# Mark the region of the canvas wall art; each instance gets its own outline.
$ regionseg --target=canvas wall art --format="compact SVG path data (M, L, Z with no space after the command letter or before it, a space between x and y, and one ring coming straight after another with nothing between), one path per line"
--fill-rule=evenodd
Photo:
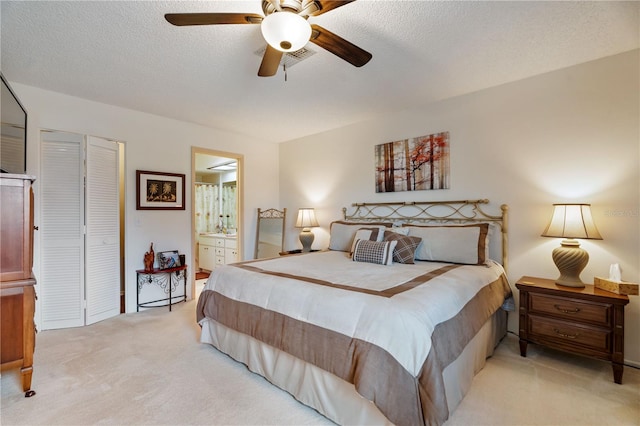
M449 132L443 132L382 144L375 146L375 159L376 165L375 181L376 193L424 190L449 189L450 181L450 175Z

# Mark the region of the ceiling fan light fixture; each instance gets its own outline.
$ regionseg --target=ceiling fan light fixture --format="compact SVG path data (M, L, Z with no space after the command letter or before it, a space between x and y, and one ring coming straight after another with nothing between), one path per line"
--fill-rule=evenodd
M283 11L272 13L264 18L261 25L261 30L264 38L269 45L278 50L284 52L293 52L298 50L305 46L311 37L311 27L306 19L292 12Z

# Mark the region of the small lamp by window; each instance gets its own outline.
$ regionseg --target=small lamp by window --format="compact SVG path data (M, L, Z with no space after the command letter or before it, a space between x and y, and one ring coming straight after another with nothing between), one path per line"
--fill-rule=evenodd
M552 253L553 260L560 272L560 277L556 280L556 284L571 287L585 287L579 276L588 263L589 255L580 245L576 238L587 239L603 239L596 227L591 214L590 204L554 204L554 210L550 221L541 236L548 237L565 238L561 243L560 247L555 248Z
M310 227L315 227L319 226L315 216L314 208L299 208L297 219L295 227L299 228L303 228L300 234L300 241L303 247L302 250L304 252L309 252L314 239L314 234L311 232Z

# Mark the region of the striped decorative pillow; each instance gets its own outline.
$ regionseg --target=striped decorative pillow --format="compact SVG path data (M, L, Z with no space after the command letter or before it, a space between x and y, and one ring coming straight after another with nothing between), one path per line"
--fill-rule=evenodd
M353 261L379 264L384 265L391 265L393 262L393 251L397 244L397 241L380 241L380 242L361 239L356 241L352 258Z
M393 261L396 262L406 264L414 264L415 253L417 248L422 240L420 237L402 235L394 232L385 231L383 241L397 241L397 244L393 252Z

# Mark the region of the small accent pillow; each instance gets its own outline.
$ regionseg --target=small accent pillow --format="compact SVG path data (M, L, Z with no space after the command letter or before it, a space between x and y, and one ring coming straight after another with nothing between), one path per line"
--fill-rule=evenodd
M489 223L449 226L409 226L409 236L422 237L422 241L415 252L415 259L420 260L467 264L485 264L488 258L488 241Z
M354 241L354 237L357 230L364 227L369 228L377 228L383 231L385 227L391 227L392 223L386 223L378 222L374 223L335 221L330 224L330 239L329 250L332 250L348 252L352 247ZM380 240L382 237L382 233L380 233Z
M382 232L379 228L375 227L373 228L361 228L356 231L351 248L350 255L352 255L354 250L356 241L360 239L368 240L373 241L382 241L384 232Z
M385 231L383 241L398 241L393 253L393 261L396 262L406 264L414 264L415 253L417 248L422 240L420 237L402 235L394 232ZM408 232L408 228L406 228Z
M352 261L372 263L384 265L391 265L393 262L393 251L398 241L383 241L379 242L367 240L357 240L355 244Z

